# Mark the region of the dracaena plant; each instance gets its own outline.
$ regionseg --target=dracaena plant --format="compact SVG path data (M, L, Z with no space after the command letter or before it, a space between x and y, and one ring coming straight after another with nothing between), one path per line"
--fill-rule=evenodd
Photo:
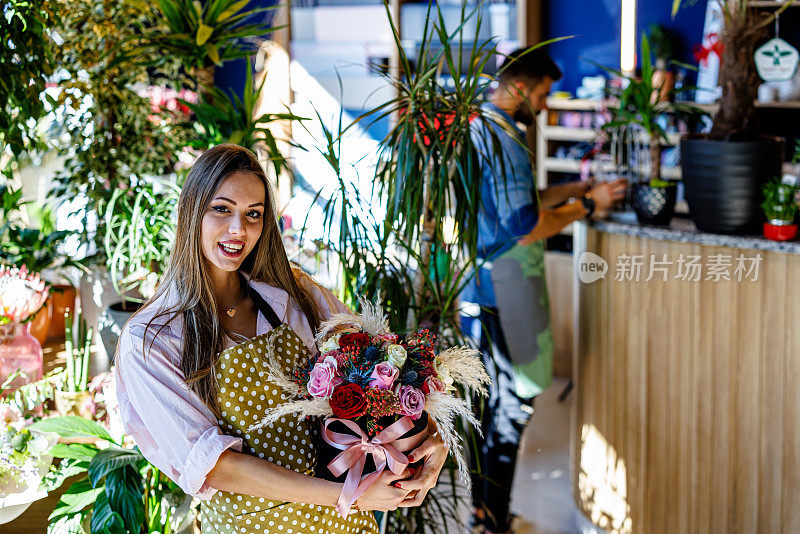
M435 326L445 318L450 325L456 323L456 298L463 286L459 265L468 261L475 262L477 247L477 220L481 199L481 163L502 153L498 134L509 125L482 106L490 83L495 79L487 67L501 55L494 40L475 44L465 36L464 27L472 23L478 35L482 24L480 6L469 10L462 4L461 21L458 27L448 31L441 9L429 2L422 40L416 57L409 57L405 52L398 29L391 19L389 5L385 3L399 60L399 71L384 70L382 74L396 96L358 118L356 122L367 123L390 116L394 117L394 125L380 144L375 184L386 200L386 223L396 235L394 242L402 244L407 261L415 265L406 325L408 329L420 325ZM471 121L482 120L489 128L489 139L477 141L470 135ZM454 74L452 78L441 76L445 67ZM461 55L464 50L470 51L466 58ZM552 40L530 48L547 45Z
M143 457L138 449L126 447L123 439L115 439L102 426L81 417L68 416L50 418L37 422L30 428L44 432L53 432L64 438L87 438L106 441L111 445L102 449L92 443L61 443L49 450L53 457L62 458L61 466L50 478L49 489L53 489L70 477L82 474L86 475L73 483L62 496L49 518L48 533L67 532L81 534L86 532L82 525L88 522L91 534L162 533L169 534L186 519L187 512L177 512L185 497L183 491Z
M260 15L276 6L248 9L251 0L158 0L157 5L168 30L152 36L152 44L178 58L186 65L197 79L205 92L214 86L214 66L221 66L224 61L237 58L249 56L254 49L245 41L251 37L261 37L275 29L265 22L265 15Z
M456 300L471 276L468 264L477 265L477 217L481 201L481 163L502 152L499 135L507 127L504 120L482 107L489 84L495 79L486 68L499 54L495 42L471 43L461 31L472 20L480 33L481 11L462 9L460 26L447 31L440 8L430 2L422 40L416 57L407 57L396 26L391 26L400 62L399 72L386 71L382 74L396 95L355 120L363 125L392 116L394 120L391 130L379 145L373 192L362 190L348 180L340 156L343 137L351 125L334 132L323 125L320 152L337 177L333 193L325 199L321 191L315 201L323 206L322 248L332 254L342 273L333 275L341 282L341 295L354 310L359 308L359 296L373 302L378 298L393 311L390 318L392 331L410 331L425 327L434 329L442 346L462 344ZM405 533L440 532L449 524L458 524L461 499L453 475L449 489L434 491L421 506L390 513L388 531ZM471 135L470 123L479 119L489 126L490 138L476 142ZM441 75L444 67L453 73L466 73L449 79ZM506 174L500 157L503 181ZM469 50L468 57L462 57L462 50Z
M651 58L651 50L647 36L643 34L641 48L641 75L638 77L625 74L620 71L607 67L599 66L608 72L625 79L627 84L624 88L612 90L612 94L619 102L610 108L611 119L602 126L605 131L612 131L637 127L646 132L649 144L650 160L649 177L651 187L662 187L668 184L661 180L661 156L664 143L668 143L667 134L660 120L667 112L683 121L697 121L707 113L700 108L693 105L674 101L675 88L668 92L668 100L661 100L662 87L654 85L654 70Z
M754 56L756 45L767 37L767 28L781 13L797 1L787 0L779 7L770 13L761 12L747 0L708 0L718 4L724 17L724 25L719 39L723 47L719 75L719 85L722 89L719 110L714 117L709 138L719 140L750 140L760 135L756 114L755 103L760 80L755 67ZM677 14L681 6L694 4L698 0L673 0L672 7L673 17Z

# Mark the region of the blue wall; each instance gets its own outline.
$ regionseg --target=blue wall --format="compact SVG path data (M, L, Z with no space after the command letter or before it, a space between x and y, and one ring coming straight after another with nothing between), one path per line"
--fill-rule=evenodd
M603 73L600 69L589 63L587 59L603 65L619 68L621 0L550 0L543 3L543 34L545 39L571 35L576 37L549 46L548 51L564 73L564 78L556 85L556 89L568 91L574 94L576 88L580 86L583 77ZM637 30L639 35L653 23L661 24L667 28L673 29L683 40L678 59L691 64L695 64L691 49L693 45L700 42L705 15L707 0L700 0L693 6L682 8L674 20L671 16L671 2L667 0L639 0L637 11Z

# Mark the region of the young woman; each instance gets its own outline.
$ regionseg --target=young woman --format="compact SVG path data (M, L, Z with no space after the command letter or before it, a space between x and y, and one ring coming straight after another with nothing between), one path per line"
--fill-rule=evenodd
M430 437L409 455L412 461L425 460L419 471L395 475L387 470L356 503L360 511L342 519L334 510L342 485L313 477L315 454L310 423L289 418L251 433L248 429L262 418L264 412L286 400L269 380L260 363L266 350L279 350L289 367L317 352L313 338L319 323L334 313L348 311L340 301L289 263L283 246L266 177L254 154L237 145L220 145L204 153L191 169L178 202L178 225L171 263L154 297L127 323L120 336L116 361L117 392L124 425L146 458L184 489L202 500L201 519L203 533L252 532L315 533L378 532L372 511L419 505L438 477L447 453L439 438Z

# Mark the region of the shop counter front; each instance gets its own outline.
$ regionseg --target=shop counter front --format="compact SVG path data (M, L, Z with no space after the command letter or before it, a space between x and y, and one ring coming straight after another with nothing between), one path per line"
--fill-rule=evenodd
M575 384L571 460L573 490L576 504L592 522L610 532L657 533L793 533L800 532L800 243L776 243L757 237L719 236L698 232L690 222L676 222L667 229L611 222L574 225L575 300L574 373Z

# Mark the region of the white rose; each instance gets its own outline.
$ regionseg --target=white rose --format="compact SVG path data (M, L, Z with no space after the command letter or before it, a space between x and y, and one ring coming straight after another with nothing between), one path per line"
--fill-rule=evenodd
M406 360L407 354L405 349L402 345L392 344L387 347L387 361L398 369L402 368Z
M321 348L321 352L324 353L335 350L339 348L339 339L341 336L341 334L337 334L330 337L322 344Z
M434 367L437 374L438 379L445 385L445 391L450 391L455 389L454 385L454 380L445 366L441 364L437 357L434 363Z

